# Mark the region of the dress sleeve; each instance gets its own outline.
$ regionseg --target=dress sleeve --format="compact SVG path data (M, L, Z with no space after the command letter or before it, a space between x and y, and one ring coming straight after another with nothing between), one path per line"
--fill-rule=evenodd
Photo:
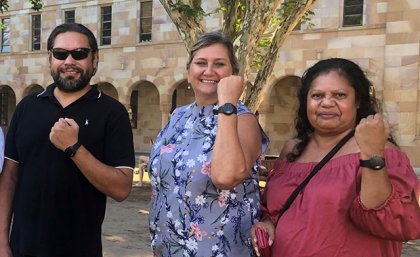
M260 210L261 212L261 216L260 220L272 219L271 220L273 223L276 222L278 215L278 211L280 207L276 208L270 207L268 205L267 199L269 198L268 194L269 190L270 190L277 193L277 189L272 189L281 186L277 184L276 183L276 182L272 179L275 173L280 171L281 162L280 160L276 160L274 164L273 171L268 174L268 176L266 180L266 185L264 191L262 192Z
M262 154L263 154L267 151L269 143L269 138L261 126L259 121L255 114L246 106L241 102L243 101L238 100L237 106L238 110L237 116L238 114L238 116L243 114L250 113L256 117L257 119L258 125L260 129L261 135L261 141L262 145L261 146Z
M407 156L401 151L394 149L390 149L385 152L386 165L393 189L391 194L385 202L377 208L373 209L366 208L361 202L360 195L353 202L350 212L350 217L353 223L360 229L368 233L384 239L400 241L405 241L413 239L420 238L420 211L419 200L420 188L419 181L413 169L410 164Z

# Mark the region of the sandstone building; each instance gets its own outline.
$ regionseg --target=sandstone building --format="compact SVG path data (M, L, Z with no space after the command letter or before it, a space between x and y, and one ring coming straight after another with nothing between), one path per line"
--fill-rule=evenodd
M39 12L31 10L28 1L9 0L9 12L0 13L1 22L5 24L0 33L0 124L6 132L16 104L27 94L42 90L52 82L49 72L46 44L50 32L56 25L66 22L79 22L89 27L98 38L100 53L99 70L92 82L98 84L102 90L122 102L131 114L135 148L138 153L148 153L153 139L167 120L172 109L192 101L193 93L186 80L186 69L187 53L175 27L158 0L108 0L94 1L72 0L44 0L44 8ZM395 130L398 143L408 154L414 166L420 167L420 70L419 66L420 48L420 0L318 0L312 9L316 15L311 19L314 26L310 30L302 26L290 35L276 58L277 62L264 93L264 101L259 110L261 124L272 141L267 154L277 155L285 141L292 136L292 119L296 105L296 87L304 70L319 60L330 57L348 58L358 63L365 71L375 86L377 95L383 100L388 119ZM217 30L221 21L217 15L206 18L206 27L210 30ZM218 0L207 0L204 7L209 11L218 7Z

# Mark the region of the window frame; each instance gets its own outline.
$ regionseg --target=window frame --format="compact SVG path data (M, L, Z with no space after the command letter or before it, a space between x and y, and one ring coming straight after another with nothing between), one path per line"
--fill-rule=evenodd
M10 37L11 32L10 29L11 21L10 17L3 17L5 18L1 18L1 22L4 27L2 29L1 27L0 36L0 53L9 53L11 52ZM8 22L4 22L7 20L8 20ZM7 34L9 36L4 36ZM5 49L6 47L7 49L7 50ZM6 40L4 39L7 38Z
M101 9L100 14L101 28L100 41L100 45L111 45L112 43L112 5L107 5L109 6L102 6ZM105 12L109 7L109 12ZM104 18L108 18L109 15L109 20Z
M343 0L343 10L342 8L343 13L342 18L343 18L342 25L344 27L350 27L363 26L364 6L364 1L362 0ZM352 9L356 9L357 10L352 10Z
M42 29L41 22L42 24L42 19L41 14L34 14L32 15L31 16L31 51L40 51L41 49L41 43ZM34 20L39 17L39 21ZM39 23L38 26L37 28L37 23Z
M71 10L64 10L64 23L75 23L76 19L75 21L75 10L73 9ZM70 16L70 17L68 16L69 14ZM72 14L72 18L71 16Z
M141 43L150 42L152 41L152 37L153 17L153 1L147 0L149 1L140 1L139 20L139 42ZM144 16L143 10L145 9L144 6L146 4L150 4L151 6L151 11L150 16ZM143 25L145 21L149 21L150 23L150 31L143 32Z

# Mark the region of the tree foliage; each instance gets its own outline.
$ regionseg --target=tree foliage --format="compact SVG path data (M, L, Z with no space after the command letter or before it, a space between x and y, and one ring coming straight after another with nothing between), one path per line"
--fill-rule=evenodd
M8 10L9 5L8 4L8 0L0 0L0 12L3 13L3 12Z
M41 0L28 0L28 1L31 5L31 9L38 11L42 9L43 5L43 1ZM9 6L8 4L8 0L0 0L0 12L2 13L6 11L8 11Z
M256 72L256 76L253 85L248 86L243 96L245 102L253 111L257 110L262 99L261 93L268 77L271 73L277 58L279 49L287 37L300 22L310 25L310 18L313 14L309 9L317 0L218 0L220 7L209 12L204 11L201 0L159 0L176 26L181 38L184 42L188 52L198 36L207 30L204 25L204 18L214 13L220 13L222 20L222 25L220 29L232 39L241 68L240 73L247 76L252 72Z
M31 4L31 8L34 10L38 11L42 9L43 5L43 1L41 0L29 0L29 1Z
M199 35L205 32L204 19L208 16L216 13L221 15L222 19L221 30L232 39L241 68L240 73L246 76L255 72L256 76L253 84L248 86L243 96L245 102L253 111L257 110L262 99L261 94L263 87L266 86L266 81L273 69L276 61L279 49L287 37L300 22L310 25L310 19L313 14L309 9L317 0L218 0L220 7L207 12L203 9L201 0L159 0L175 25L188 51L196 40ZM28 0L33 10L39 11L43 6L43 0ZM8 0L0 0L0 12L8 11Z

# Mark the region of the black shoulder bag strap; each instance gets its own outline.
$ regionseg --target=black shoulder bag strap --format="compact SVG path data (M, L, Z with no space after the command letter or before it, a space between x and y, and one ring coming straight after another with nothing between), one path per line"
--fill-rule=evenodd
M344 137L341 141L337 143L337 145L328 153L326 155L314 168L309 175L305 178L303 182L297 186L297 187L292 193L285 203L284 205L279 212L277 219L275 223L275 228L280 218L284 213L291 205L299 193L318 172L338 151L350 138L352 138L355 132L353 129L349 134Z

